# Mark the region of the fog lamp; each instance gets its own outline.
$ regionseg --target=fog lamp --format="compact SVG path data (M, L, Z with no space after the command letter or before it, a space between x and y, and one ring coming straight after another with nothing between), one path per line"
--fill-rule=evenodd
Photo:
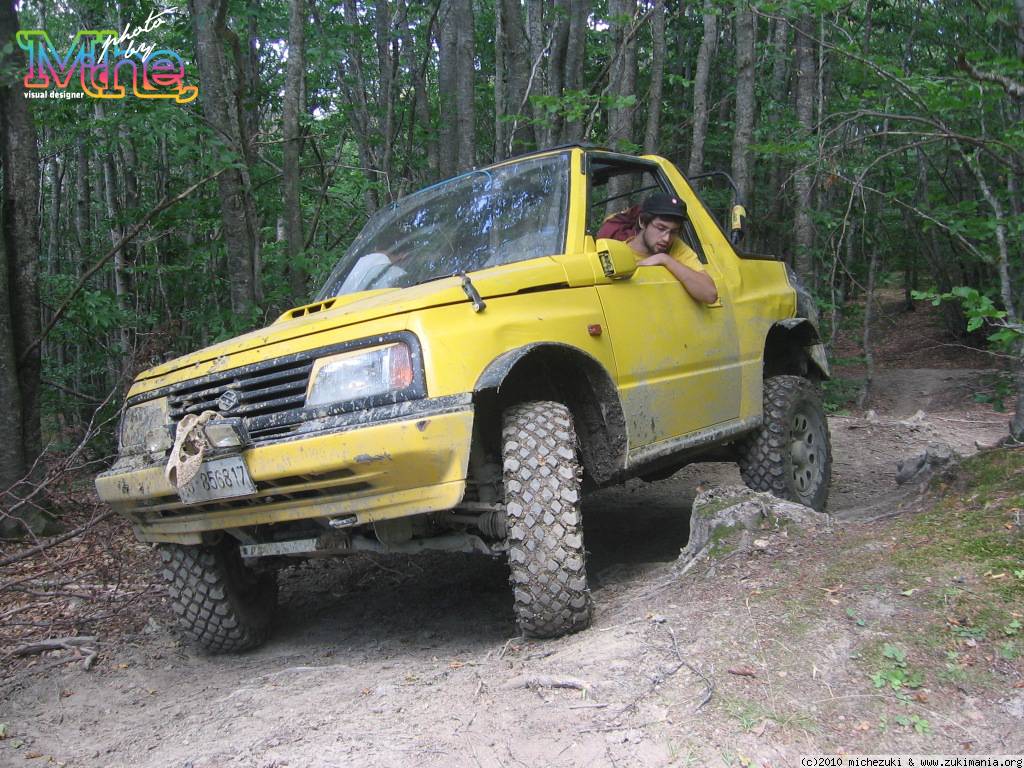
M209 422L204 426L204 433L211 446L215 448L231 448L244 446L248 441L248 435L242 420L236 417L220 419Z
M161 453L169 449L173 446L173 438L167 427L161 427L149 431L146 435L145 440L145 444L148 451L152 453Z

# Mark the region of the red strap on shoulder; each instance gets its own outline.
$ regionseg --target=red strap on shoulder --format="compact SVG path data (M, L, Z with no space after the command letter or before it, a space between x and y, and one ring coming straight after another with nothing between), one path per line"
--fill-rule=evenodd
M640 205L635 205L609 217L604 221L597 234L597 239L606 238L624 241L628 241L637 234L639 228L638 223L640 212Z

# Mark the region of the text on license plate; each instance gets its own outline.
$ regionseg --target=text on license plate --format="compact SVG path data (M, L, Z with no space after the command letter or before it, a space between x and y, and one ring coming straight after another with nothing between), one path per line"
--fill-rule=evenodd
M187 504L248 495L257 493L256 487L241 456L228 456L204 462L195 477L187 484L178 489L181 501Z

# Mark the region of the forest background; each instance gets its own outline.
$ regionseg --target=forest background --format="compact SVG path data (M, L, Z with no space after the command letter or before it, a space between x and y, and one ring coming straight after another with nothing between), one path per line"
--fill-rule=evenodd
M529 150L576 142L665 155L690 174L716 169L730 172L751 215L746 249L777 254L794 267L818 298L830 341L842 322L863 322L864 394L871 382L871 298L880 285L902 288L908 311L916 298L941 302L949 335L959 343L987 346L1006 370L1005 393L1016 406L1009 435L1024 440L1022 185L1024 181L1024 0L816 0L668 2L664 0L334 0L196 0L159 7L147 2L3 0L0 9L0 125L3 239L0 254L0 522L6 534L17 532L16 518L43 527L47 477L73 464L100 466L110 454L121 396L135 373L154 362L271 321L285 308L306 302L373 210L436 180ZM126 98L25 98L26 54L14 41L18 30L45 30L62 57L80 30L136 30L137 40L179 54L200 97L190 100ZM730 191L720 185L702 190L719 211L728 204Z

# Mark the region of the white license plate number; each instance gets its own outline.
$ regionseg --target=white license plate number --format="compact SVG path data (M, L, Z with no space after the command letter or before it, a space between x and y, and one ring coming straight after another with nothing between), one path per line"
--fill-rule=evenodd
M191 504L220 499L230 498L255 494L257 489L241 456L229 456L204 462L195 477L187 484L179 489L179 495L183 503Z

